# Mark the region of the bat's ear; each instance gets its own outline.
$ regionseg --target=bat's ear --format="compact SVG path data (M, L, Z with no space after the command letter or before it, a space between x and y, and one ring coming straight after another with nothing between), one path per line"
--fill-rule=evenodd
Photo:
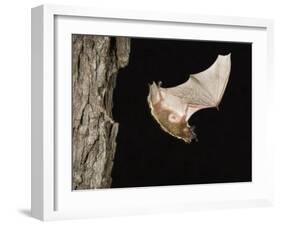
M149 96L148 96L151 103L154 104L160 101L161 97L160 94L160 90L158 86L157 86L155 82L153 82L149 87Z

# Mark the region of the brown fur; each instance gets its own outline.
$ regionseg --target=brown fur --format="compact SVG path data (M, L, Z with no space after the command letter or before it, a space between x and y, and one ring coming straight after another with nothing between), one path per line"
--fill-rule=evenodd
M184 140L185 142L190 143L193 138L194 138L194 134L191 128L187 126L187 124L184 117L181 118L180 122L176 123L170 122L169 119L169 115L174 113L173 111L165 108L161 105L161 101L160 101L154 105L153 106L152 112L156 117L160 124L163 129L172 135L176 137Z

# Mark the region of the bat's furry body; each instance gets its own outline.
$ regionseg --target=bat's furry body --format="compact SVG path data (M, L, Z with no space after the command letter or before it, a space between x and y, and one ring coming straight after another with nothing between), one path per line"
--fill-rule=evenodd
M224 93L229 78L231 63L230 54L225 56L219 55L213 65L204 71L197 74L192 74L188 80L184 83L175 87L167 88L162 88L161 86L154 83L150 85L150 89L148 97L148 102L153 116L160 125L163 130L176 137L183 140L189 144L196 136L192 128L188 123L189 118L197 111L205 108L218 107Z

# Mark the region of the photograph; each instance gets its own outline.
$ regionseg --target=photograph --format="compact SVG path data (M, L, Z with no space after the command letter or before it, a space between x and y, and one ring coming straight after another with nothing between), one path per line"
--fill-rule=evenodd
M252 181L252 42L240 42L176 39L145 37L125 37L89 34L72 34L72 76L72 156L72 190L123 188L221 183L239 183Z

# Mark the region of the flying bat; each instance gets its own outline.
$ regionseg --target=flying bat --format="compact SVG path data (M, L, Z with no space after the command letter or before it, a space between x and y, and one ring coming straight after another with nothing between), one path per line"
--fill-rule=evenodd
M188 80L182 84L174 87L166 88L161 87L161 82L157 85L154 81L149 87L148 102L151 110L151 114L160 125L163 130L175 137L183 140L187 143L191 143L192 139L197 139L193 127L189 125L188 121L193 114L201 109L210 108L218 108L226 88L229 79L231 64L230 54L226 55L219 55L213 64L205 70L199 73L190 75Z

